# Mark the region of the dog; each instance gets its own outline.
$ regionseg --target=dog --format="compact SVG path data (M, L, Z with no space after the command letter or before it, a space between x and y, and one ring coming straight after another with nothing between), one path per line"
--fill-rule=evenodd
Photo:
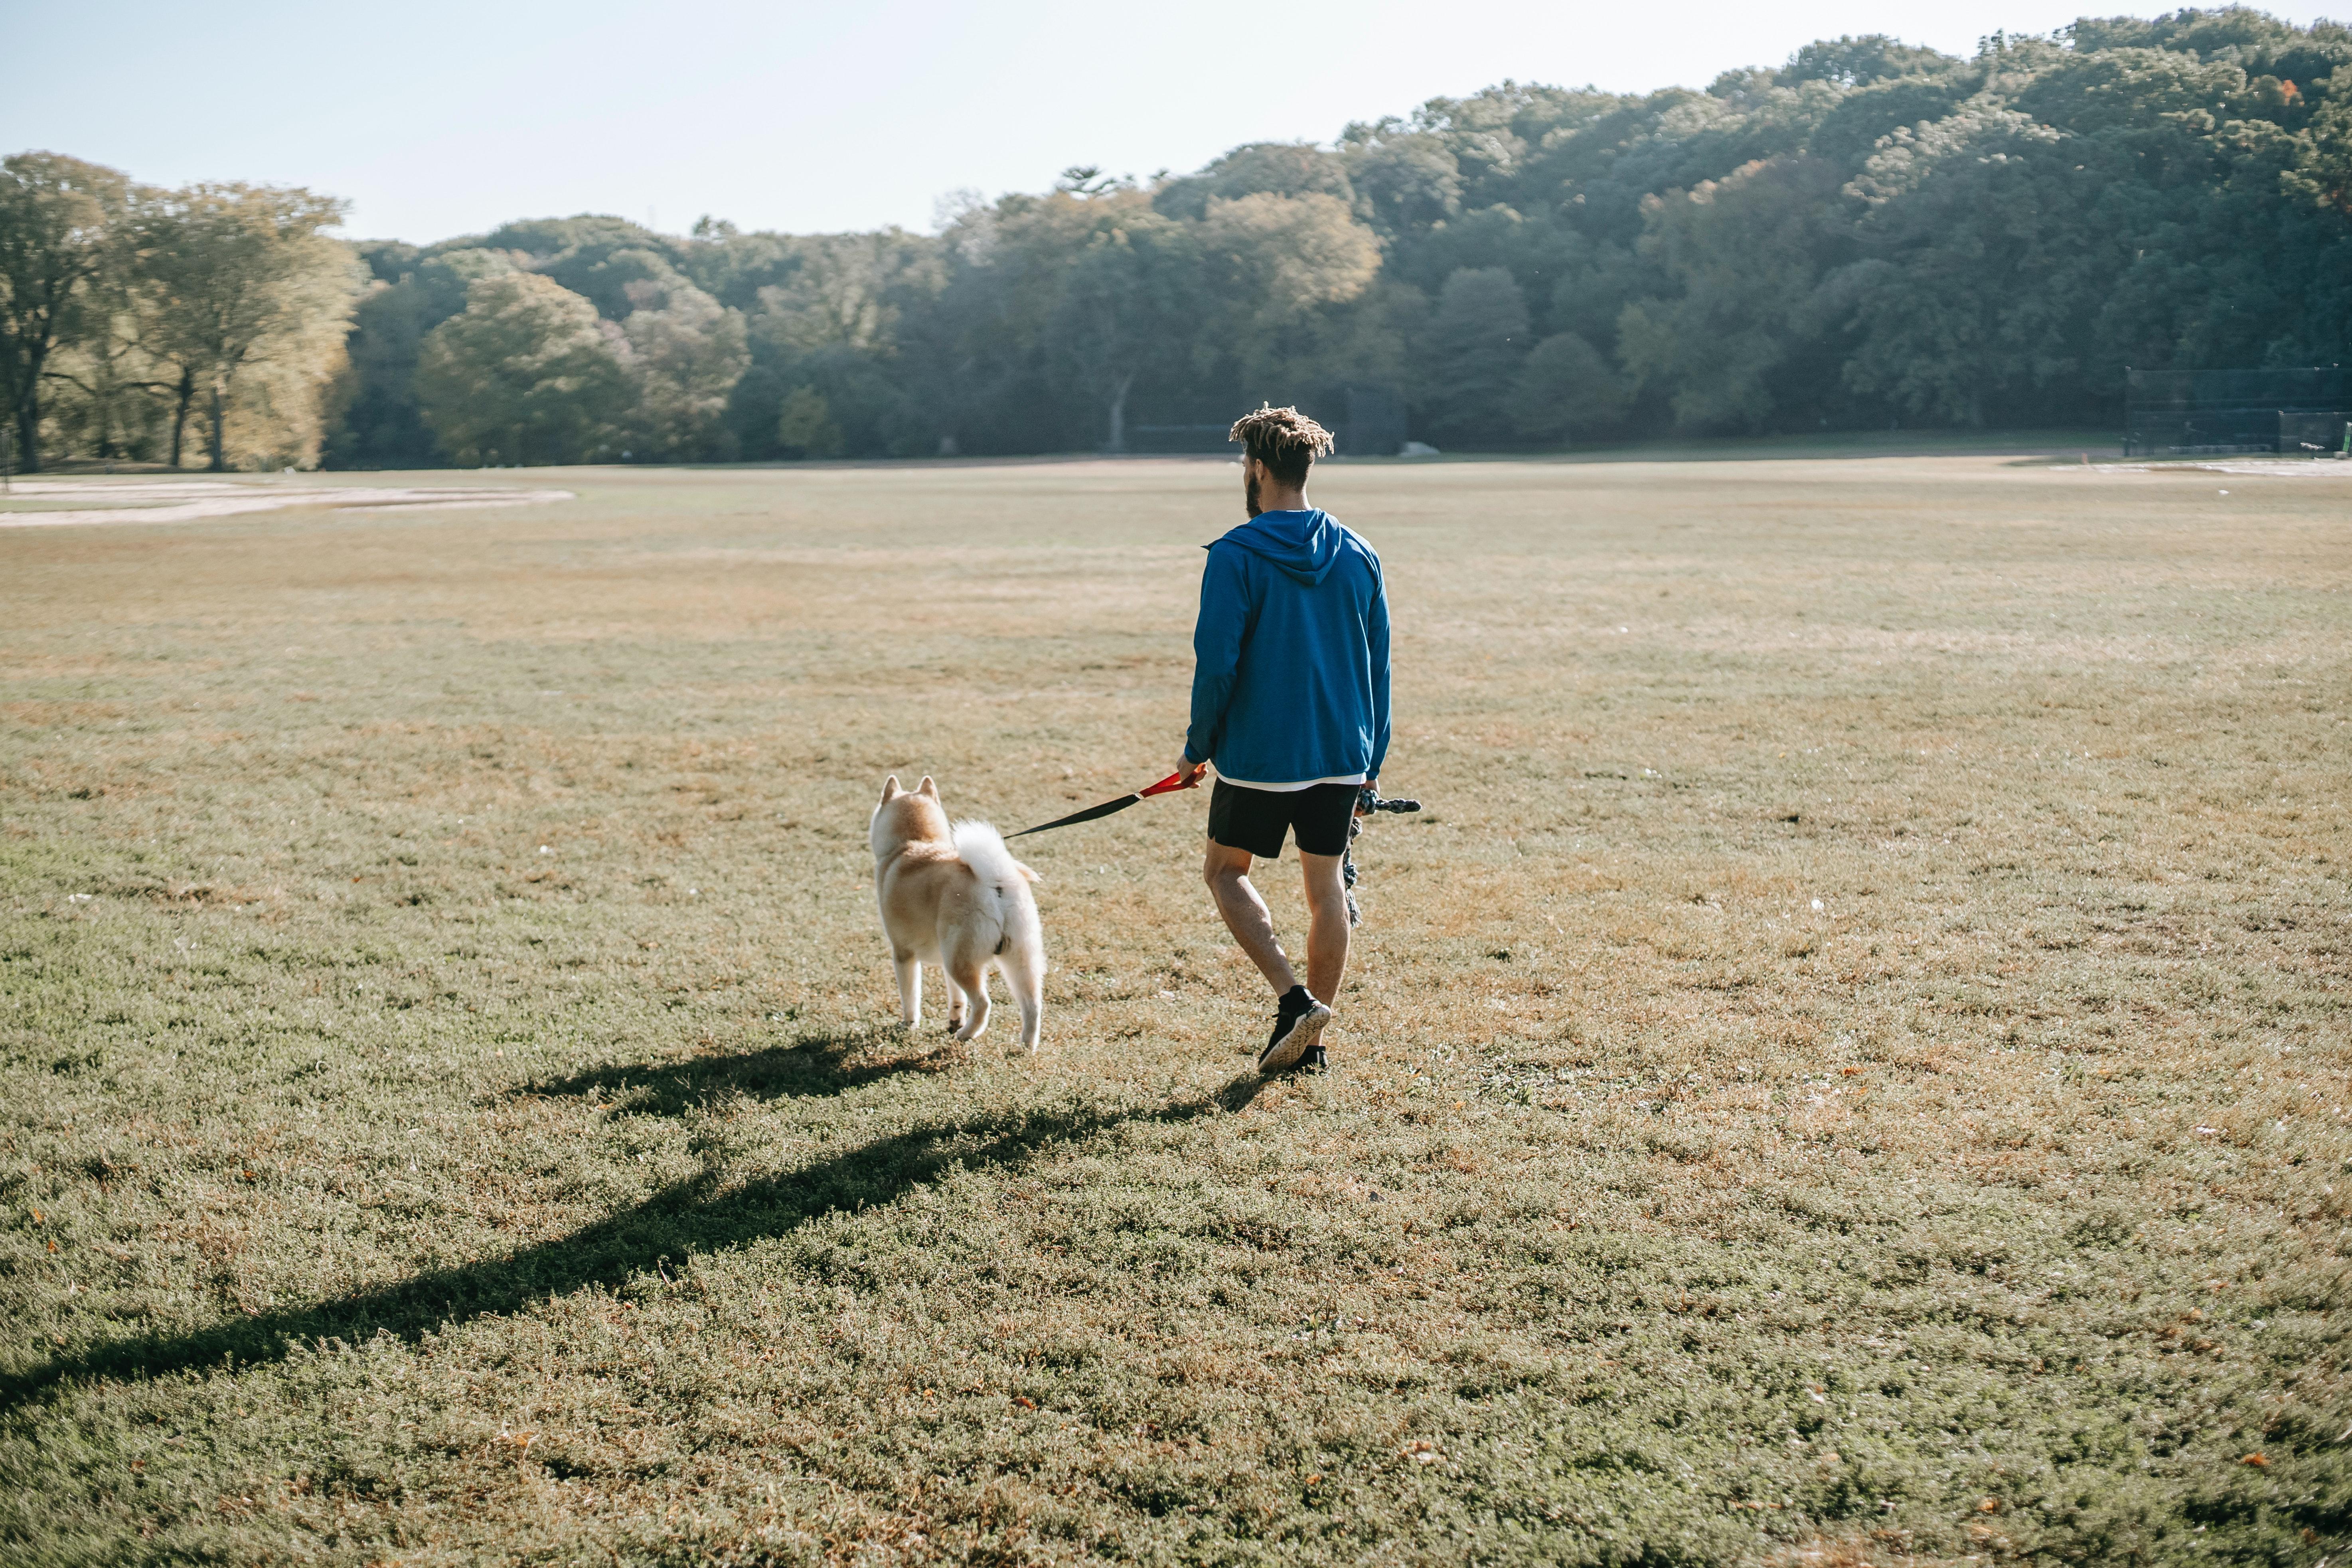
M983 1032L992 1012L986 980L991 967L1002 971L1022 1017L1022 1042L1033 1052L1039 1047L1045 962L1040 921L1030 886L1041 879L1014 858L997 831L983 822L950 823L934 781L927 776L909 793L894 775L887 779L868 826L880 919L896 971L905 1026L919 1028L923 963L940 968L950 994L948 1026L965 1043Z

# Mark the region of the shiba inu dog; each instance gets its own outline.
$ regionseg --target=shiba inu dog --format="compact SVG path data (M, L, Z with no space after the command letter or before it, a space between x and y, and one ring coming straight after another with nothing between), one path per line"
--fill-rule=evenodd
M906 1026L919 1026L923 963L940 968L950 994L948 1025L960 1041L971 1041L984 1030L991 1014L986 975L992 967L1002 971L1022 1016L1022 1042L1034 1051L1038 1046L1042 1016L1042 983L1045 969L1041 926L1030 884L1040 879L1013 858L996 829L982 822L950 823L934 781L927 776L909 793L894 775L888 778L869 826L880 918L895 966Z

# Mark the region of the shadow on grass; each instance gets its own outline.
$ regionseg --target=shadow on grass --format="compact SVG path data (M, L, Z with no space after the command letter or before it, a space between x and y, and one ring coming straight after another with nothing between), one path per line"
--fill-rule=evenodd
M940 1074L967 1062L971 1049L943 1032L930 1038L910 1035L872 1037L808 1035L788 1045L740 1054L716 1054L677 1061L618 1066L526 1084L509 1092L514 1095L598 1099L614 1110L673 1116L693 1108L736 1096L760 1100L837 1096L865 1085L901 1074ZM852 1059L894 1039L899 1054L863 1060Z
M667 1188L637 1205L554 1240L494 1259L430 1272L392 1287L337 1301L259 1315L185 1334L148 1336L105 1344L0 1380L0 1409L21 1405L57 1384L85 1376L152 1375L278 1360L296 1343L332 1339L356 1343L381 1332L409 1340L465 1319L514 1312L535 1301L594 1287L615 1288L667 1258L675 1262L784 1234L833 1212L885 1205L948 1168L1008 1167L1125 1123L1173 1124L1247 1106L1263 1086L1254 1073L1243 1073L1213 1095L1160 1106L1112 1111L1028 1111L982 1117L886 1137L794 1171L731 1186L716 1166Z

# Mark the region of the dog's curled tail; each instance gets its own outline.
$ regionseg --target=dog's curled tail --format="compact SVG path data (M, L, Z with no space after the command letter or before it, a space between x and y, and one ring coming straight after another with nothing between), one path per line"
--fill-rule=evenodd
M1027 885L1038 879L1034 872L1015 858L996 828L985 822L969 821L955 823L951 833L957 854L978 876L983 904L996 921L1005 942L1031 944L1041 939L1036 909Z

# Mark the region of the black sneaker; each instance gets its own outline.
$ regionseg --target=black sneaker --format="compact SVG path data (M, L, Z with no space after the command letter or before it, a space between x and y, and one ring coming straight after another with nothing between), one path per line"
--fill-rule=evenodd
M1329 1069L1326 1049L1319 1043L1303 1051L1294 1071L1303 1074L1319 1074L1328 1073Z
M1257 1069L1263 1077L1289 1070L1297 1064L1304 1053L1317 1046L1322 1030L1333 1016L1331 1010L1315 999L1304 985L1296 985L1281 997L1269 1041L1257 1058Z

